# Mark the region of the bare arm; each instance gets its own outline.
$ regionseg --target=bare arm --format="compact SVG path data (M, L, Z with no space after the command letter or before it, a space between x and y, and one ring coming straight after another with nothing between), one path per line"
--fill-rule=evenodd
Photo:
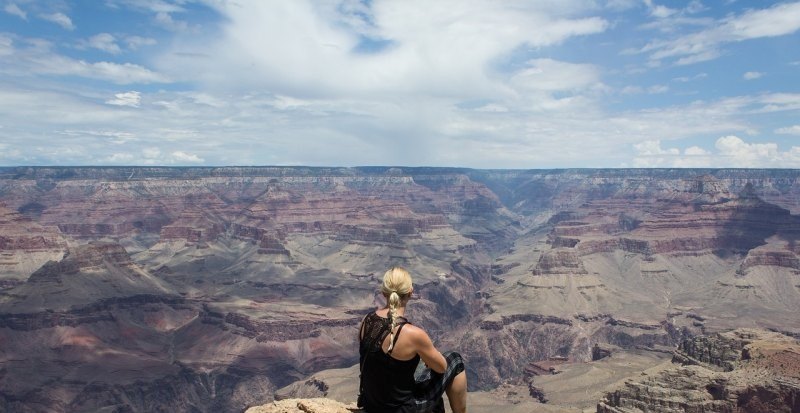
M427 333L419 328L414 328L415 332L413 335L413 339L416 350L425 364L432 370L440 374L445 372L447 365L446 358L436 349Z

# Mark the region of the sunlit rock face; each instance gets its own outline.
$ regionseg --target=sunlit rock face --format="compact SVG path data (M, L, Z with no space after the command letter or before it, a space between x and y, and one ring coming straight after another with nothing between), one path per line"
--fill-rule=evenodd
M800 342L784 335L760 330L741 329L719 334L696 337L682 342L673 359L673 367L626 382L620 389L606 395L597 406L597 413L678 412L726 412L739 413L794 412L800 409Z
M16 285L47 261L60 259L66 249L66 240L57 227L43 226L25 214L26 212L35 216L39 208L28 204L19 208L20 212L9 208L0 201L0 274L4 274L0 282L0 287Z
M800 332L799 238L800 176L793 170L611 170L493 171L432 168L0 168L0 405L11 411L71 411L100 409L234 411L271 399L277 390L321 370L348 367L357 362L356 332L363 315L383 302L377 287L388 265L404 265L414 276L415 294L407 313L412 322L426 329L441 349L457 348L466 357L471 389L491 389L511 383L541 388L526 381L526 369L538 362L585 363L596 357L595 344L606 350L602 359L614 359L614 350L642 349L669 352L678 344L700 333L756 326L792 333Z

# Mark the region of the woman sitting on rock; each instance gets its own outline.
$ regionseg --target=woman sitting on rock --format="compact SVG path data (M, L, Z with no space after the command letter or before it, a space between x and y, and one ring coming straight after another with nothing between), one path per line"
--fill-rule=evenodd
M453 413L466 413L467 382L462 357L456 352L439 353L425 331L413 325L404 317L405 309L413 290L411 277L407 270L400 267L392 267L385 273L381 291L387 301L387 306L366 315L360 329L360 354L361 380L358 404L369 413L419 413L424 412L437 413L445 411L442 396L446 391Z

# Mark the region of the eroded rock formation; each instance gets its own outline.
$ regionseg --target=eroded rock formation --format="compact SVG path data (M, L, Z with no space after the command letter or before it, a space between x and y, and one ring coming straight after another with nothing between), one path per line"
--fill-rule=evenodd
M684 341L676 352L673 361L681 366L664 370L640 379L626 381L622 388L606 395L597 407L597 413L678 412L725 412L738 413L795 412L800 410L800 342L784 335L756 330L736 330L726 333L689 339Z

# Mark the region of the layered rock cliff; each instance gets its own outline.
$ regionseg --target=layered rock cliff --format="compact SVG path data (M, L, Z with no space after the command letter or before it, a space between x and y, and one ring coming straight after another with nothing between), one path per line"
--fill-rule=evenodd
M6 282L9 286L14 285L13 281L18 281L25 278L48 260L59 259L66 249L66 241L58 229L51 226L43 226L19 212L9 209L0 201L0 283ZM27 208L20 208L24 212ZM0 288L4 288L1 283Z
M617 391L607 394L597 407L597 413L676 412L727 412L738 413L795 412L800 411L800 342L784 335L756 330L736 330L731 332L684 340L672 361L682 366L669 369L638 379L630 379Z

